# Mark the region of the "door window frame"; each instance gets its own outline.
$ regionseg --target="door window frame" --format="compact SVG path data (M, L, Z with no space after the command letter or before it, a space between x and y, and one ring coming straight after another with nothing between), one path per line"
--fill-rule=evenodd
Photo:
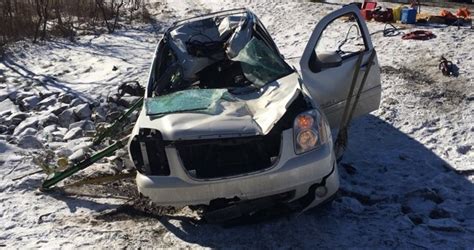
M327 28L336 20L344 16L350 15L354 17L356 20L357 26L359 30L360 35L362 38L364 45L364 50L362 50L348 54L348 55L341 56L343 61L365 52L369 51L369 48L366 35L365 34L362 29L362 25L360 20L355 12L351 11L346 13L341 14L334 18L329 22L325 25L320 34L321 34L315 44L313 49L312 50L312 54L309 59L308 62L308 66L310 70L314 73L317 73L323 70L321 69L314 69L311 65L311 60L316 60L316 48L323 37L322 35Z
M306 69L313 73L317 73L322 71L313 70L310 65L310 61L316 59L316 54L315 50L321 38L323 33L327 27L337 19L349 14L353 15L356 20L361 35L364 42L364 50L360 52L352 53L349 55L342 57L343 62L348 59L352 57L361 53L365 53L373 49L373 45L371 39L367 36L370 36L367 26L364 22L365 22L360 13L360 11L355 5L349 5L330 13L322 18L316 25L309 39L308 43L305 48L302 56L300 60L300 64L301 70ZM326 23L319 33L318 30L322 22L326 22ZM318 36L316 41L314 41L316 36ZM312 52L308 53L309 48ZM329 17L332 19L328 21Z

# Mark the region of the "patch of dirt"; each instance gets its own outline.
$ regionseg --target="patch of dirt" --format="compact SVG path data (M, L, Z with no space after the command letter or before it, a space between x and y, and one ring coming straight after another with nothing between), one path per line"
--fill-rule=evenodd
M127 202L114 209L105 212L95 216L95 219L105 221L112 221L132 219L146 218L159 219L163 216L173 214L179 211L178 209L172 207L156 206L152 201L145 197L141 196L129 202Z
M464 92L464 83L462 78L458 77L446 77L444 76L434 77L422 72L421 70L415 70L405 67L396 68L392 66L382 66L381 69L382 73L390 75L397 75L407 81L409 83L404 85L408 89L412 91L415 96L420 97L428 101L427 105L432 106L433 102L440 102L437 104L448 104L448 106L444 105L443 110L450 105L456 105L461 103L466 98L466 94ZM450 108L446 111L452 110Z
M434 83L436 81L429 76L420 72L404 67L396 68L392 66L382 66L380 71L384 74L395 75L399 75L404 79L410 82L413 82L417 84L424 85L430 85Z

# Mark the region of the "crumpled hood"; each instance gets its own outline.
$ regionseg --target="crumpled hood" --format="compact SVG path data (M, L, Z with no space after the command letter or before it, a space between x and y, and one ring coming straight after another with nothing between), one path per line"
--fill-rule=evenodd
M297 72L293 73L267 85L260 91L243 95L235 95L235 100L230 101L222 99L213 106L213 108L204 112L195 111L167 114L159 118L146 115L146 111L143 107L134 129L147 128L159 130L162 134L164 140L187 140L251 136L267 134L272 129L275 124L285 113L287 108L299 94L300 90Z

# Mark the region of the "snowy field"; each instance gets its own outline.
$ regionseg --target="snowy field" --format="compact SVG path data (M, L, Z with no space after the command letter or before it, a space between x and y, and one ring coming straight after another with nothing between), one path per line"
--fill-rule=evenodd
M117 86L123 81L136 80L145 84L153 52L161 33L171 22L186 17L223 9L246 7L255 12L266 26L283 54L288 58L300 56L315 25L324 15L340 7L340 5L298 2L217 1L175 1L153 5L156 22L152 25L137 25L99 36L79 36L75 42L56 40L36 45L26 42L16 43L0 63L0 247L14 248L27 247L57 248L61 247L162 247L341 248L474 248L474 41L472 29L452 27L430 29L438 37L428 41L404 41L399 37L384 37L379 32L372 36L382 71L383 99L379 110L352 123L349 138L349 147L339 167L341 175L341 192L332 206L256 224L229 228L213 225L195 223L196 212L188 208L170 210L167 215L155 218L128 214L102 215L126 202L122 197L107 197L108 189L97 187L96 196L67 196L60 193L42 193L37 190L45 176L42 172L13 181L20 176L39 170L33 159L41 152L51 151L57 154L80 155L97 121L109 120L107 112L122 109L106 102L108 96L116 93ZM122 170L118 160L111 157L80 174L85 177L95 172L114 173ZM438 60L442 54L459 67L459 77L444 77L438 69ZM383 29L384 24L369 22L370 33ZM128 183L127 188L134 189L133 184ZM108 188L124 189L116 185ZM440 9L431 8L434 14ZM298 58L289 61L297 64Z

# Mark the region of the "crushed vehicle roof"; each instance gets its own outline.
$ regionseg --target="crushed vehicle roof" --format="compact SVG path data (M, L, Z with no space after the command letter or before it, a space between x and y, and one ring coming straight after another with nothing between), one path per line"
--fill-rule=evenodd
M260 135L268 133L276 122L283 116L287 107L297 96L300 91L297 74L284 60L270 36L258 19L253 13L245 9L235 9L192 18L177 22L167 30L158 47L145 102L145 108L139 118L140 126L161 130L164 139L199 139L217 136L221 137L234 136L237 129L241 135ZM210 128L214 122L219 122L219 126ZM192 129L192 134L187 131Z

